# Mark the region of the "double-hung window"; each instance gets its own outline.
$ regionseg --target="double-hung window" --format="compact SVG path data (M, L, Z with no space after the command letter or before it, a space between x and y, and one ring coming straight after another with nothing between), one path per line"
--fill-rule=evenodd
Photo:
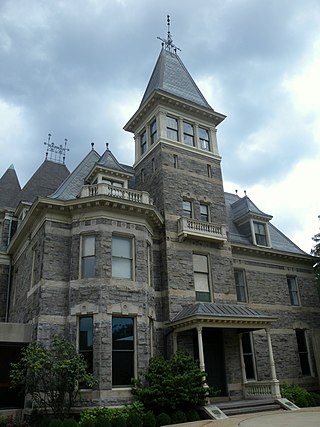
M208 205L204 204L200 204L200 217L201 221L209 222L209 210Z
M247 288L246 283L245 272L242 270L235 270L234 273L236 287L237 301L242 302L246 302L248 301L247 296Z
M192 124L185 122L183 122L183 142L188 145L194 146L194 128Z
M155 119L151 122L150 127L150 140L151 144L154 144L157 138L157 130L156 119Z
M168 138L173 140L178 141L178 121L176 118L169 116L167 116L166 119L167 137Z
M114 235L112 238L112 277L117 278L133 279L133 239L128 237L118 236Z
M198 131L199 136L200 148L203 150L210 151L210 147L209 134L208 130L204 128L200 127L199 126Z
M134 360L134 353L135 345L134 334L134 318L126 317L113 317L112 320L112 386L119 387L131 386L131 380L135 377Z
M248 332L241 334L241 339L242 349L243 359L245 367L246 379L249 380L255 380L256 378L256 370L254 353L253 348L252 337L252 333Z
M305 330L300 329L296 329L296 336L299 355L300 363L302 374L303 375L311 375L308 347L306 339Z
M145 130L141 133L140 138L140 146L141 154L144 154L146 152L147 148L147 139L146 130Z
M266 224L258 222L254 222L253 224L254 226L255 240L257 245L266 246L268 246L267 242L266 225Z
M198 301L206 302L210 302L209 276L208 261L207 256L205 255L193 254L193 260L194 280L196 299Z
M95 275L95 236L93 235L83 235L82 238L82 246L81 269L81 277L84 278L94 277Z
M93 317L91 316L79 316L78 343L78 350L80 354L82 354L87 364L87 370L89 373L93 373Z
M192 218L193 216L192 208L192 204L191 201L183 200L182 209L183 207L183 216L185 217Z
M298 284L296 278L297 277L287 277L287 281L290 299L291 305L298 306L300 305L300 302Z

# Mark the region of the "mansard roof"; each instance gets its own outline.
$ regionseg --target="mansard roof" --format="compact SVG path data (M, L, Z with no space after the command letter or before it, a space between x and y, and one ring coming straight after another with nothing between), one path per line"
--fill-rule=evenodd
M244 218L251 216L251 217L260 218L261 220L268 221L272 219L272 216L263 212L252 202L248 196L246 196L241 198L239 197L232 205L233 219L236 221L240 221Z
M229 231L229 235L231 243L247 246L255 247L252 242L251 237L243 233L241 228L237 224L237 215L239 215L238 207L243 205L242 203L247 206L248 211L258 215L262 219L264 215L266 222L271 216L264 213L258 209L248 197L240 198L237 194L225 193L226 208ZM309 255L302 250L287 237L270 222L268 222L269 232L271 244L271 250L290 253L297 255ZM238 204L238 202L243 199L245 200ZM236 207L234 212L234 206Z
M25 185L16 197L14 202L14 206L17 206L19 202L33 202L36 197L45 197L49 195L58 188L70 173L68 169L65 164L59 163L54 162L49 160L45 160Z
M85 179L94 166L100 159L100 155L92 148L92 149L68 177L54 193L49 196L51 198L63 200L68 200L75 199L79 194L81 189L84 184Z
M160 53L156 64L140 104L141 107L155 91L162 91L199 105L208 109L213 110L204 97L181 60L177 54L163 48Z
M19 181L15 170L12 164L3 175L0 179L0 208L10 207L11 208L15 207L14 202L19 193L21 189Z

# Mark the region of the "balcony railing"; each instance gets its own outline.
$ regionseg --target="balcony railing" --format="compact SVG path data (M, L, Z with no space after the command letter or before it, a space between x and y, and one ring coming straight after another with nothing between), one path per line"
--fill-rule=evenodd
M80 194L80 198L97 196L100 195L106 195L106 196L120 199L132 202L153 205L153 201L150 197L148 192L132 190L127 188L117 187L103 183L91 185L86 185L82 187Z
M266 381L248 382L244 384L244 394L246 399L253 399L280 398L281 396L280 392L279 381L277 380L275 381Z
M227 240L226 227L225 225L219 225L209 222L201 221L194 219L182 217L178 221L178 235L180 239L191 238L198 238L214 240L222 243Z

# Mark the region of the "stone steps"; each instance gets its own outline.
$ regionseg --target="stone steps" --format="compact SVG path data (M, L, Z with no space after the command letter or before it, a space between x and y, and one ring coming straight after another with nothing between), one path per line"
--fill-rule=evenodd
M216 405L222 412L228 416L242 414L246 413L261 412L281 409L280 404L273 399L263 399L259 400L254 400L232 401L218 403L217 401Z

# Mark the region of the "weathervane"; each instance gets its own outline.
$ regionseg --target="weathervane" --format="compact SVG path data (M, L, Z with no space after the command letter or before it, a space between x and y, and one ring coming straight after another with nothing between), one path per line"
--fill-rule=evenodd
M156 37L163 42L161 46L165 46L165 49L171 52L174 51L176 54L177 50L181 51L181 49L174 45L173 42L170 31L170 15L167 15L167 27L168 25L167 39L164 39L160 37Z
M64 145L63 147L61 143L60 146L56 146L52 141L51 143L51 135L49 132L47 142L44 142L44 145L47 145L46 156L46 160L49 160L54 162L59 163L65 164L65 160L66 152L70 150L67 148L67 144L68 140L66 138L64 141Z

